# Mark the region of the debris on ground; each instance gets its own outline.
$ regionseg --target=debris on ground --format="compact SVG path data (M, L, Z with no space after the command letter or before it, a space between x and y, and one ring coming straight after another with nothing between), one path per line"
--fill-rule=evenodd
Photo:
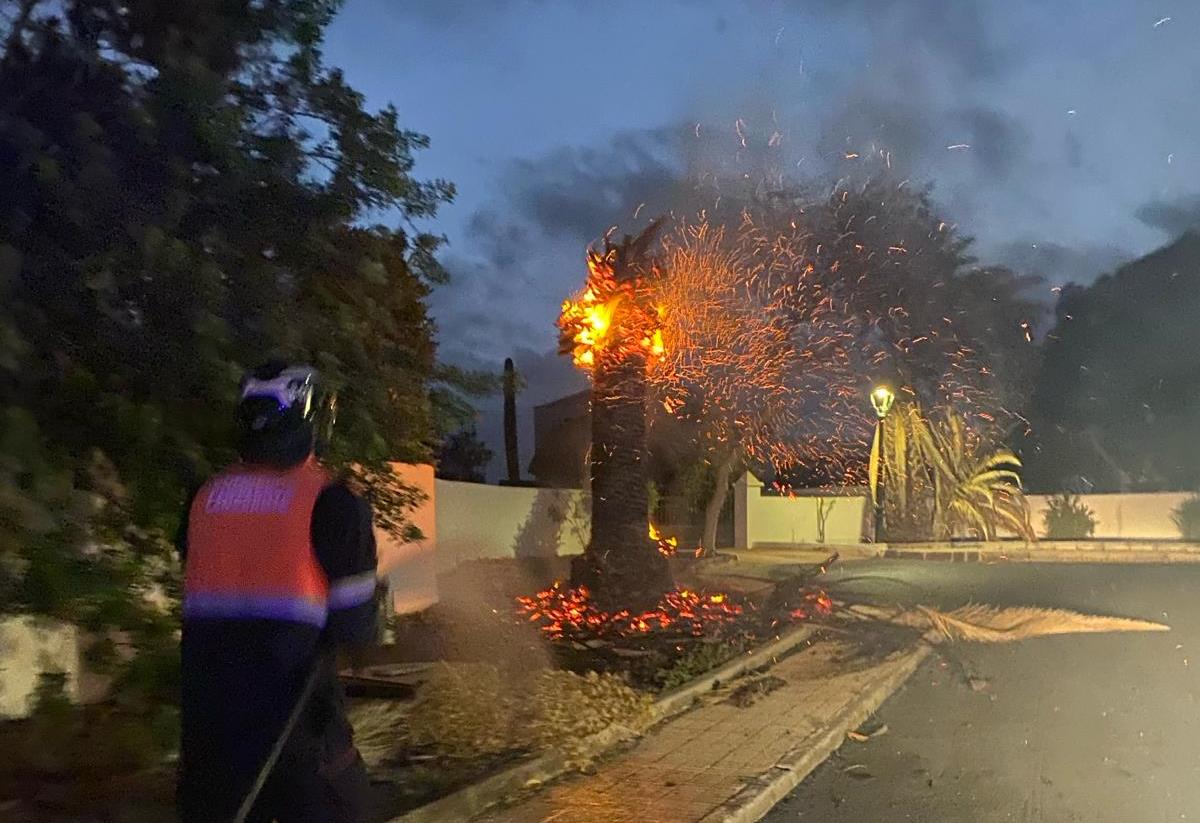
M787 685L787 681L774 676L767 676L757 678L741 685L735 689L724 702L741 708L745 708L753 704L768 694L783 686Z
M873 729L864 728L848 732L847 737L856 742L865 742L888 733L889 729L886 724L881 724Z
M846 767L841 771L849 777L860 780L866 780L873 779L874 775L870 772L865 764L853 764Z

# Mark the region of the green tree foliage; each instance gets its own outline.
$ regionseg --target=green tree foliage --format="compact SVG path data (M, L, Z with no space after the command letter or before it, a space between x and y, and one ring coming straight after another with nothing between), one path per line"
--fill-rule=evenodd
M244 368L273 355L312 362L339 393L338 428L331 460L353 470L373 494L382 525L404 530L406 508L419 494L392 474L388 462L428 460L438 427L462 416L471 376L437 367L425 297L444 274L434 256L441 239L414 227L454 194L449 183L413 179L413 156L428 140L400 127L394 108L371 111L341 73L322 62L321 33L341 3L330 0L145 2L20 0L0 38L0 452L0 610L31 610L133 632L135 646L168 645L172 637L139 594L172 588L169 542L188 490L232 457L230 424L238 379Z
M1200 485L1200 402L1200 324L1200 234L1187 233L1173 243L1086 286L1069 286L1062 291L1056 309L1056 325L1046 338L1044 360L1033 403L1034 438L1025 451L1033 485L1054 492L1083 482L1099 491L1192 489Z

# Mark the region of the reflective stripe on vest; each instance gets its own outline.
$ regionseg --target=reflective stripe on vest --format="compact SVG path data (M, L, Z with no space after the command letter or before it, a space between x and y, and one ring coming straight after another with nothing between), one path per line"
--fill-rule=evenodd
M236 466L207 482L195 499L189 516L183 618L268 619L324 626L331 597L329 582L318 561L311 540L311 518L317 498L330 481L326 472L313 459L286 471L254 466Z

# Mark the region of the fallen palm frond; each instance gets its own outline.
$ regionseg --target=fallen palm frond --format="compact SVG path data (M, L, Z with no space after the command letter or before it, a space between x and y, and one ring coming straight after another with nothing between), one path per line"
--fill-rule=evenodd
M384 765L394 756L399 748L398 741L404 732L411 709L410 704L391 700L374 700L352 702L349 711L349 719L354 731L354 742L367 766L373 768Z
M1138 631L1169 631L1170 627L1164 624L1139 619L1087 614L1067 610L1032 607L996 607L984 605L970 605L946 611L920 605L899 611L870 606L856 605L846 609L851 615L925 631L925 638L931 642L951 641L996 643L1017 641L1034 637L1059 634Z
M385 764L407 750L428 757L465 760L529 751L560 750L573 766L586 763L585 740L591 735L615 725L631 737L641 733L652 721L650 696L636 692L616 675L590 672L583 676L566 671L546 670L516 674L503 672L494 666L475 663L441 663L432 667L414 702L402 704L385 701L362 702L349 711L356 742L367 765Z

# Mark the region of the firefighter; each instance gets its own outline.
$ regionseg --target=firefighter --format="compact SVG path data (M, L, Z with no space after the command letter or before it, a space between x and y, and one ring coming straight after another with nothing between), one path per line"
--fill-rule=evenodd
M342 483L333 480L315 457L319 431L325 437L332 426L333 407L312 367L273 363L255 370L243 380L238 415L240 461L207 482L192 498L179 539L184 570L179 808L183 823L223 823L240 819L264 823L359 823L367 818L369 784L362 760L354 745L336 672L335 649L376 641L376 550L369 506Z

